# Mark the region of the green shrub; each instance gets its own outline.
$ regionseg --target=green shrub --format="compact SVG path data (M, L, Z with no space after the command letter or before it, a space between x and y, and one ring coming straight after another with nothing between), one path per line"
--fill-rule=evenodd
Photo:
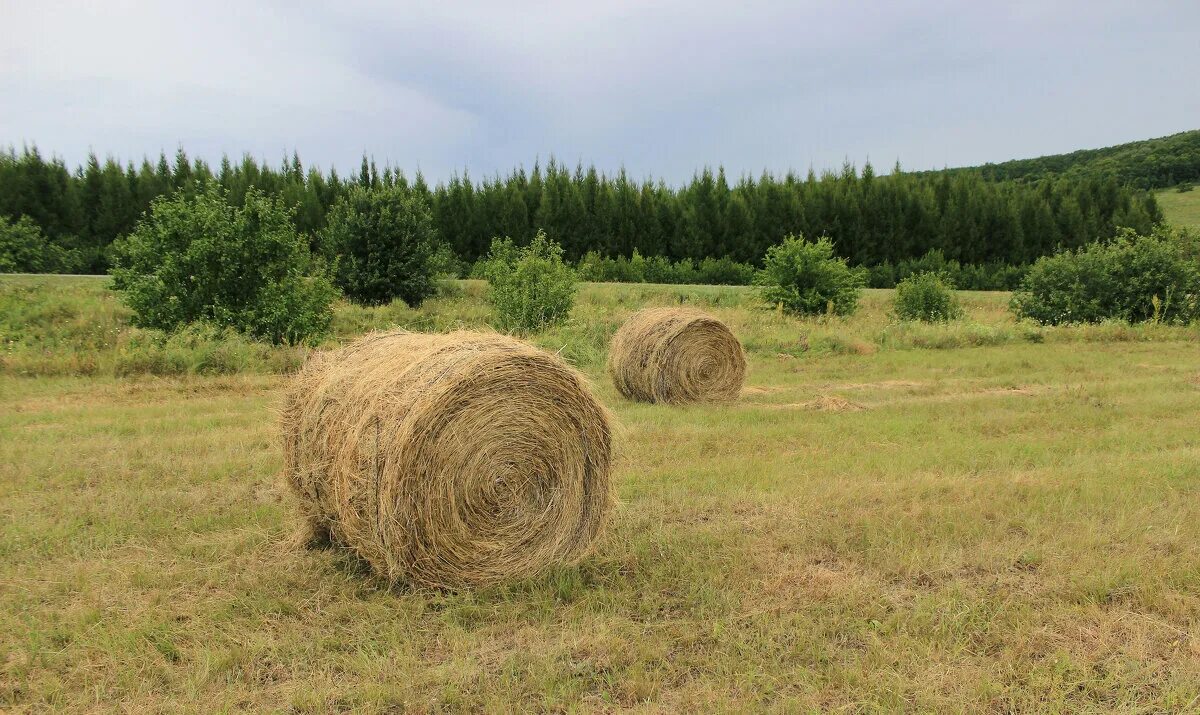
M896 284L896 268L889 260L884 262L868 267L868 286L871 288L881 289L894 288Z
M679 272L678 266L683 264L673 264L668 258L661 256L652 256L646 259L645 276L645 282L661 284L677 283ZM686 268L691 271L690 261Z
M467 278L473 280L486 280L487 257L483 256L474 262L467 273Z
M431 263L432 274L437 281L445 281L457 279L465 276L467 272L467 267L464 263L454 252L450 245L444 241L439 240L433 254L430 259Z
M4 217L0 217L0 273L67 273L79 270L82 266L83 261L77 250L67 249L50 241L32 219L23 216L11 222Z
M281 203L254 189L247 193L242 208L231 206L219 189L211 188L191 196L178 195L154 200L146 217L114 246L113 288L121 292L122 301L134 311L132 322L139 327L173 331L191 322L204 321L223 328L231 327L250 336L278 343L296 343L320 337L329 327L336 290L310 254L307 240L296 232L289 212Z
M671 265L670 273L671 279L663 282L675 284L686 284L691 285L700 283L699 272L693 260L689 258L683 258Z
M930 272L940 274L960 290L1013 290L1018 286L1026 270L1024 266L995 262L975 264L960 264L957 260L949 259L939 250L933 249L918 258L901 260L896 264L886 261L869 267L869 283L870 288L891 288L910 276Z
M599 282L603 281L604 271L604 259L597 251L588 251L580 260L576 268L577 280L588 282Z
M754 281L755 269L750 265L737 262L727 257L719 258L706 258L701 261L697 270L700 283L710 285L749 285Z
M335 281L349 300L364 305L383 305L399 298L414 308L436 292L435 274L439 271L457 271L456 259L444 249L438 239L430 211L423 199L399 188L372 188L354 185L331 209L321 236L322 248L334 269Z
M602 262L602 280L608 282L635 283L645 282L645 260L635 251L632 259L627 259L623 256L618 256L614 259L607 259Z
M493 307L495 326L502 330L514 332L534 332L565 321L573 305L576 291L576 277L574 271L563 262L563 248L549 239L540 230L528 247L516 247L510 238L494 239L484 271L490 286L487 297Z
M854 312L867 279L866 269L848 267L845 259L834 257L834 248L831 240L823 237L815 242L806 240L801 236L789 236L781 244L768 248L764 261L764 268L758 272L755 281L760 287L763 298L771 304L781 305L787 312L812 315L824 313L848 315Z
M631 258L624 257L606 258L591 250L578 262L577 273L580 280L598 282L733 285L751 285L756 271L751 265L734 261L728 257L703 259L698 266L690 259L683 259L674 263L662 256L643 257L635 248Z
M1029 318L1043 324L1095 323L1110 319L1132 322L1148 321L1187 322L1200 318L1200 266L1196 259L1197 237L1187 231L1160 226L1146 237L1124 228L1115 239L1040 259L1032 266L1013 297L1010 307L1018 317Z
M1012 290L1018 287L1027 270L1026 266L1001 263L985 263L972 265L961 265L957 273L952 275L954 285L961 290L978 290L995 291Z
M953 291L953 284L941 273L925 272L910 276L899 283L895 288L894 305L896 316L903 320L915 320L923 322L943 322L961 317L962 309Z

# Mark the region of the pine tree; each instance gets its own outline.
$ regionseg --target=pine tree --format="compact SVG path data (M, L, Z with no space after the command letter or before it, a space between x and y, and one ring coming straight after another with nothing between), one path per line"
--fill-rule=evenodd
M723 168L702 170L677 189L651 177L635 182L622 170L610 177L592 166L567 167L554 159L476 182L465 172L431 188L419 170L411 183L399 168L385 165L382 173L366 152L352 180L304 166L295 150L272 165L245 154L238 163L223 156L215 173L201 157L190 160L181 146L170 163L165 155L124 164L90 155L81 168L70 169L58 158L45 159L36 148L0 150L0 215L12 220L27 215L54 244L79 249L93 270L103 270L106 247L118 236L129 231L155 198L180 190L192 194L218 182L232 205L241 207L248 192L256 188L294 208L293 223L303 233L314 234L325 226L329 209L353 186L394 189L420 198L432 207L438 232L468 261L480 257L494 236L505 235L522 244L540 227L562 243L570 261L590 252L608 256L703 260L715 256L755 263L786 234L831 237L839 254L857 264L900 263L936 251L965 263L1027 263L1062 246L1076 246L1111 235L1122 225L1146 232L1163 216L1152 194L1129 188L1116 174L1052 175L1018 182L989 180L983 170L907 174L897 164L890 175L878 176L869 161L859 172L847 161L838 172L743 177L731 188ZM1163 171L1183 173L1187 167L1156 163Z

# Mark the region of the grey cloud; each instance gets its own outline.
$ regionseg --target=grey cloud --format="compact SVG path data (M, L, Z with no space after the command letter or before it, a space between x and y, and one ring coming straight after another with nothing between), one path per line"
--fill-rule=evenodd
M1171 70L1195 65L1200 7L1190 2L1128 3L794 3L790 2L420 3L351 2L327 7L256 0L192 8L156 3L4 4L8 28L0 41L0 142L30 142L79 163L90 149L129 158L182 146L211 160L248 151L271 160L295 148L307 162L353 170L361 152L437 179L466 167L477 177L550 155L682 181L701 165L723 164L731 174L838 167L844 158L889 167L897 158L910 169L965 164L1103 145L1195 128L1200 89Z

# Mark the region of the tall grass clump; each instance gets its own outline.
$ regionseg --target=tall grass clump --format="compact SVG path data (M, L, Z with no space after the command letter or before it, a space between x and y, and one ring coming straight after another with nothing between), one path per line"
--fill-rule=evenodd
M811 315L826 313L840 315L849 315L855 311L867 280L867 270L848 267L846 259L835 257L833 242L825 236L814 242L799 236L788 235L782 243L767 249L763 268L757 275L755 281L760 287L762 298L774 305L781 305L786 312Z
M948 321L961 317L963 310L954 293L952 283L942 274L931 272L922 272L904 279L895 287L894 308L896 316L902 320L911 320L931 323Z
M1095 323L1112 319L1134 323L1143 321L1186 323L1200 318L1200 264L1197 260L1199 237L1185 230L1161 226L1148 235L1140 235L1131 230L1123 230L1112 240L1042 258L1033 265L1013 297L1010 307L1018 317L1031 319L1043 324Z
M483 272L490 286L486 299L492 305L494 326L506 332L525 333L536 332L565 321L573 307L576 291L576 275L572 268L563 261L563 248L549 238L540 230L527 247L516 246L510 238L494 238Z

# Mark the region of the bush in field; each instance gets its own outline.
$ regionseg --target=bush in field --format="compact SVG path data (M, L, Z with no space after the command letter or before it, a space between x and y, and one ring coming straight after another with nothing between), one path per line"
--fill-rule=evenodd
M897 282L896 277L896 267L889 261L886 260L881 263L868 267L868 278L867 287L878 289L894 288Z
M134 312L133 323L140 327L170 331L201 320L220 327L231 327L248 335L276 343L297 343L321 336L329 327L336 290L310 254L307 240L295 231L289 211L279 202L254 189L247 194L242 208L231 206L219 189L211 188L203 192L157 199L132 233L115 243L114 287Z
M887 261L869 267L869 288L891 288L910 276L928 272L940 274L960 290L1013 290L1018 286L1026 270L1025 266L996 262L973 264L960 264L957 260L947 259L940 250L934 249L915 259L904 259L895 264Z
M991 291L1012 290L1018 287L1027 270L1027 266L998 263L989 263L969 265L962 265L956 273L951 276L956 287L962 290L980 290Z
M737 262L727 257L719 258L706 258L701 261L697 269L699 276L699 283L711 285L750 285L754 281L755 269L751 265Z
M645 282L646 260L635 250L632 257L628 259L624 256L618 256L614 259L605 259L600 263L601 269L600 280L606 282L636 283Z
M576 268L577 279L581 281L590 282L599 282L603 280L604 272L604 259L597 251L588 251L580 260Z
M439 240L430 261L433 276L439 280L453 280L463 277L466 272L466 267L464 263L454 252L448 243Z
M1200 318L1200 264L1197 260L1199 237L1186 231L1159 226L1149 235L1139 235L1130 229L1122 230L1115 239L1039 259L1030 269L1012 299L1011 308L1018 317L1029 318L1043 324L1094 323L1110 319L1137 322L1150 320L1166 322L1187 322Z
M694 270L690 261L673 264L668 258L661 256L652 256L646 260L644 280L648 283L666 284L688 282L687 280L679 280L680 277L692 278Z
M435 273L440 269L449 270L451 266L443 266L449 259L438 238L429 208L420 197L398 188L372 188L354 185L331 209L321 236L321 246L334 269L335 281L349 300L364 305L382 305L399 298L414 308L436 291Z
M755 281L760 287L763 298L770 303L780 305L788 312L813 315L824 313L848 315L854 312L867 279L866 269L850 269L845 259L835 257L832 241L824 236L815 242L809 241L800 236L789 236L782 243L768 249L764 261L764 268L758 272Z
M662 256L644 257L635 249L631 257L606 258L591 250L579 262L577 272L580 280L600 282L737 285L751 285L756 271L751 265L734 261L728 257L703 259L699 265L686 258L674 263Z
M50 241L43 233L38 225L28 217L23 216L11 222L4 217L0 217L0 273L66 273L79 270L83 264L78 251L65 248Z
M897 316L903 320L913 320L925 322L944 322L962 316L962 309L953 291L953 284L941 273L925 272L912 275L900 282L895 288L894 309Z
M540 231L527 247L518 247L508 238L494 239L483 272L490 285L488 300L493 305L496 328L511 332L533 332L564 321L572 308L576 290L576 276L574 270L563 262L563 248Z

